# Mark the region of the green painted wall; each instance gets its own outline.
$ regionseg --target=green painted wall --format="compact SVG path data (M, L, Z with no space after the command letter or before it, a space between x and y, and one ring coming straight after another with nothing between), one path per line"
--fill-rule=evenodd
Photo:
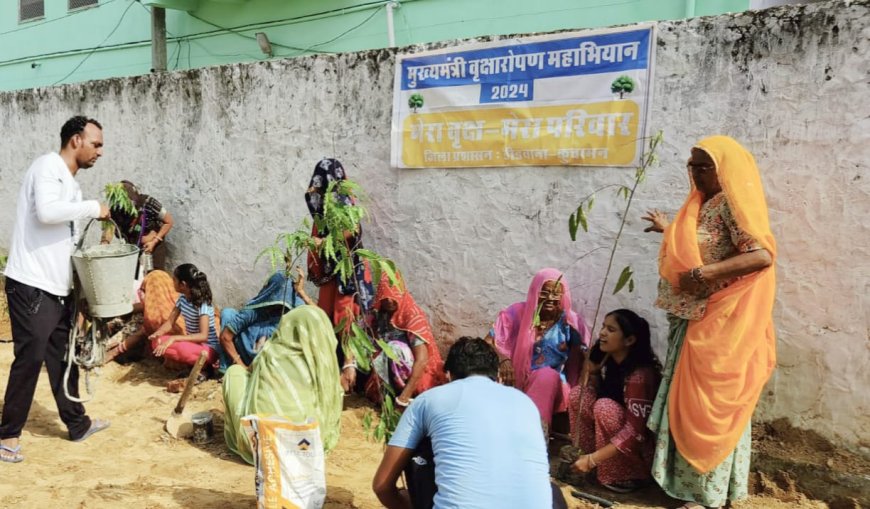
M265 31L273 45L273 58L293 57L314 52L341 52L386 47L388 43L385 1L335 0L101 0L97 7L68 12L68 0L45 0L45 15L42 19L20 23L18 19L18 0L1 0L0 5L0 90L12 90L104 78L149 73L151 62L149 3L158 2L197 5L194 11L166 9L168 68L172 70L270 58L261 52L253 34ZM397 46L494 34L544 32L562 29L598 27L646 21L747 10L749 0L403 0L393 13Z

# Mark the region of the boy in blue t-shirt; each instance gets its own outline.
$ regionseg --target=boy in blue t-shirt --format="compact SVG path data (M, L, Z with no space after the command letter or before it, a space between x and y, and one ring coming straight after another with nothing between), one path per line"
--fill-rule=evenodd
M483 339L462 337L452 346L444 366L451 380L449 384L428 390L413 401L405 411L392 437L373 481L374 492L388 509L412 508L410 500L397 489L396 482L423 440L429 437L434 455L434 480L437 490L433 498L434 508L492 508L515 509L553 508L553 501L546 447L540 424L540 416L533 402L519 390L498 384L498 355Z

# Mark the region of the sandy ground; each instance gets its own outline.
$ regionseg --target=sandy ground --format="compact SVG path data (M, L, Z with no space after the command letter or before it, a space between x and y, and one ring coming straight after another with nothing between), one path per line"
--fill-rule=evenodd
M96 382L96 397L86 405L91 416L110 419L113 426L82 443L71 443L58 417L45 373L41 376L34 403L22 439L25 461L19 464L0 464L0 507L31 508L201 508L255 508L253 467L238 460L228 450L222 441L222 404L219 384L212 380L196 386L188 407L194 411L210 410L215 414L216 434L212 443L204 445L173 439L163 430L163 425L179 397L163 389L172 376L153 360L125 366L114 364L103 367ZM354 397L346 400L340 444L327 458L327 508L380 508L370 488L371 479L381 456L382 446L367 440L361 422L369 407L365 402ZM742 508L828 507L822 503L810 501L792 489L783 490L775 483L757 478L757 492L762 496L754 496L736 506ZM617 496L590 485L582 490L622 502L619 507L672 508L680 505L652 487L630 496ZM0 345L0 389L4 390L13 356L11 343L3 341ZM570 497L571 486L562 486L571 508L599 507ZM0 342L10 338L7 318L0 313ZM5 302L0 301L0 311L4 310Z

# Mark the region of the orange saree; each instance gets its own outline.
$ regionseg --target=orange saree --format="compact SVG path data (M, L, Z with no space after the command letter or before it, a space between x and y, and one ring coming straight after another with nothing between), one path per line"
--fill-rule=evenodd
M775 271L772 265L761 271L739 278L732 284L710 296L705 314L698 320L690 320L669 393L668 411L671 433L678 450L688 463L702 473L711 471L733 451L751 418L761 392L775 365L775 332L771 316L775 293ZM713 136L703 140L696 146L707 152L715 162L719 181L738 225L775 259L776 244L769 226L767 207L759 174L753 156L735 140L724 136ZM680 274L702 264L697 237L697 220L703 197L693 186L687 200L665 231L659 259L660 275L677 288Z

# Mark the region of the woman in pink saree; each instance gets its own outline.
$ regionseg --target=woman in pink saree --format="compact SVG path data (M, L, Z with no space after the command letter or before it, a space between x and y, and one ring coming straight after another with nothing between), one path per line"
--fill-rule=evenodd
M573 310L569 286L562 273L555 269L547 268L539 271L532 280L525 301L518 302L501 311L488 337L497 348L500 358L500 375L504 384L513 385L531 398L539 410L544 428L547 434L555 413L564 412L567 408L569 390L579 382L583 361L583 351L589 344L590 331L583 317Z

